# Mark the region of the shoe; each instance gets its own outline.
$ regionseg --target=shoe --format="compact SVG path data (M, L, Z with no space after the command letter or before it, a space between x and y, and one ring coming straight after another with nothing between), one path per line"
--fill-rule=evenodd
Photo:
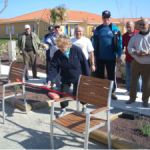
M86 114L86 107L82 107L82 112Z
M127 91L123 94L125 95L129 95L129 91Z
M147 102L143 102L143 105L144 107L148 107L149 105Z
M117 100L117 95L116 97L115 92L113 92L111 96L111 97L113 100Z
M127 103L125 104L130 104L136 101L129 100L125 102Z
M40 79L40 77L37 76L35 77L32 78L39 79Z
M57 118L59 118L65 115L66 113L66 109L62 110L61 110L59 114L58 113Z

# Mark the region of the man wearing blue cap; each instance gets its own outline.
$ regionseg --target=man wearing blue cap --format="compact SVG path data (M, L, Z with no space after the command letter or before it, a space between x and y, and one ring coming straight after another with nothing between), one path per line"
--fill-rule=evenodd
M113 80L114 82L114 84L111 97L113 100L117 100L117 96L115 95L116 85L116 75L115 77L116 69L116 62L119 63L121 63L121 59L120 59L122 52L122 39L121 34L119 28L110 22L111 18L110 20L111 13L107 10L102 12L102 16L103 24L97 27L94 33L94 39L92 42L94 46L94 54L96 58L97 68L97 77L100 78L104 79L105 67L106 66L107 73L108 77L109 80Z

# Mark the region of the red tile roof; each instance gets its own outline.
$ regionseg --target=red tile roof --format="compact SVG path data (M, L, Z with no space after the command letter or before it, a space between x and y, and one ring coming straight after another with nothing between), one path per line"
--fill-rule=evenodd
M95 14L87 12L81 11L68 10L68 15L69 17L68 22L71 21L69 22L79 21L83 22L84 20L89 23L93 23L94 25L94 23L101 24L102 22L102 16L100 15ZM0 20L0 23L13 22L19 22L28 20L28 21L30 20L41 19L45 21L49 22L48 16L50 16L50 9L44 9L42 10L41 10L34 12L23 15L9 19L5 20ZM119 22L119 20L117 19L111 18L111 22Z

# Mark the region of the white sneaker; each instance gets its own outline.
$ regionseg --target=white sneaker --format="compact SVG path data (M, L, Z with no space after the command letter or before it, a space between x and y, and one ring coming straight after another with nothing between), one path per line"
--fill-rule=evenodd
M129 95L129 91L127 91L123 94L125 95Z

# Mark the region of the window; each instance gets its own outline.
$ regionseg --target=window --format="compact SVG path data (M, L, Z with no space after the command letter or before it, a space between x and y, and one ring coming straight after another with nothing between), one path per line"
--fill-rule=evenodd
M5 26L5 34L8 35L8 26Z
M31 24L31 32L34 32L35 30L35 24Z
M14 25L12 25L11 28L11 34L14 35Z
M45 30L48 30L47 24L45 24Z

